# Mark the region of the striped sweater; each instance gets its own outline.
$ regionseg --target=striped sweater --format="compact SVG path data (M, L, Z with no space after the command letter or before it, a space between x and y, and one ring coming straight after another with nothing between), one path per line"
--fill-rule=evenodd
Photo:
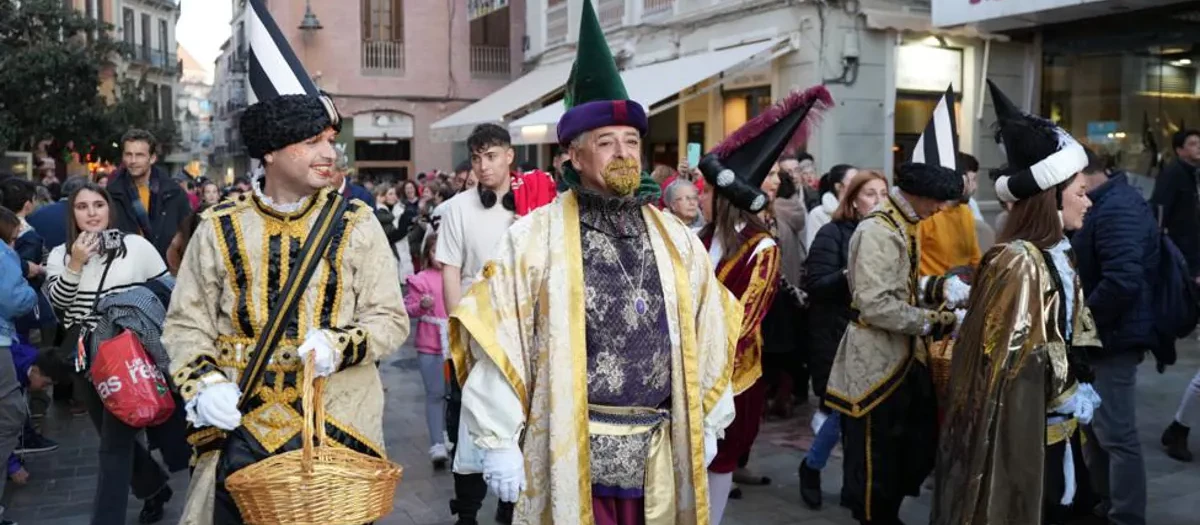
M101 297L126 290L133 286L167 274L166 264L153 245L142 236L128 235L124 238L126 252L124 256L114 259L103 284L103 290L98 290L105 266L103 257L92 257L83 267L81 272L72 272L67 265L69 258L65 244L55 247L49 255L46 267L47 280L44 288L52 304L61 314L60 321L64 327L70 327L82 322L89 327L94 327L95 321L90 319L98 293Z

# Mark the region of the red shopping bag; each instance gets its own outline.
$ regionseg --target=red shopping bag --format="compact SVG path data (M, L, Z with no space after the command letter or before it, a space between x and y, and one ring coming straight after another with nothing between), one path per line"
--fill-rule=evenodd
M175 403L166 379L154 364L136 335L125 329L118 336L101 342L91 368L92 381L106 409L127 425L137 428L154 426L165 422L175 410Z

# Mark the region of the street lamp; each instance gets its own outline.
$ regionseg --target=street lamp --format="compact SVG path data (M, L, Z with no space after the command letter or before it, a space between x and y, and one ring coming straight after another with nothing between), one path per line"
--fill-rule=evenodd
M299 29L306 31L323 29L323 27L311 9L311 0L306 0L306 12L299 27Z

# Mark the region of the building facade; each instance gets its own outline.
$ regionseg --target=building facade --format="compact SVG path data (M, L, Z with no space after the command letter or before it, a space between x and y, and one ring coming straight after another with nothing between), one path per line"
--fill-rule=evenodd
M1040 57L1031 52L1031 40L986 32L970 24L936 29L931 23L928 5L914 0L815 3L792 0L593 0L631 97L643 104L651 115L646 160L673 166L684 158L687 143L699 143L703 151L790 91L824 83L837 103L805 146L823 171L842 162L890 174L897 163L908 156L939 97L950 84L959 95L961 150L977 154L987 166L1000 162L987 131L993 123L981 80L986 76L1014 91L1028 73L1036 71ZM554 125L561 112L561 87L570 70L582 0L531 0L526 7L526 76L457 115L434 125L434 137L458 124L483 119L504 121L520 143L538 145L537 162L545 167L556 148Z
M432 141L428 132L430 125L506 85L521 69L525 20L524 1L496 1L483 10L473 3L406 0L313 0L306 2L268 1L267 7L318 87L331 95L345 119L338 141L344 142L359 177L377 180L398 180L436 169L449 171L467 156L461 143ZM214 100L217 111L217 153L237 157L236 123L237 108L244 107L245 28L240 18L245 0L235 0L231 42L223 58L236 66L218 64Z
M1112 156L1118 167L1129 172L1134 183L1149 197L1157 170L1174 156L1171 135L1182 129L1200 127L1200 2L1091 0L1022 0L1008 4L1006 9L988 2L978 4L933 0L933 20L940 25L969 23L1008 35L1034 40L1039 66L1024 83L1026 108L1052 119L1095 150Z
M212 71L195 60L183 47L179 46L177 50L181 72L176 103L174 109L179 139L178 144L168 161L173 164L183 166L185 171L194 177L206 174L210 156L213 150L211 90L213 85Z

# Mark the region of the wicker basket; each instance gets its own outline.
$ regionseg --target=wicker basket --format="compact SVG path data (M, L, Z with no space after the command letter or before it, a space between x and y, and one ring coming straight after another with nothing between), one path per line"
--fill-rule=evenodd
M324 379L313 379L313 358L311 353L303 374L302 408L305 420L302 433L304 447L259 461L232 474L226 479L226 487L233 497L246 523L252 525L300 524L323 525L356 525L375 521L392 512L394 495L402 474L402 468L397 464L344 448L327 446L322 398ZM316 443L314 447L314 426L316 430ZM323 423L314 425L314 419Z
M948 391L951 369L951 362L953 353L954 339L945 339L943 340L931 341L928 345L928 351L930 359L930 370L933 380L936 392L939 399L945 399Z

